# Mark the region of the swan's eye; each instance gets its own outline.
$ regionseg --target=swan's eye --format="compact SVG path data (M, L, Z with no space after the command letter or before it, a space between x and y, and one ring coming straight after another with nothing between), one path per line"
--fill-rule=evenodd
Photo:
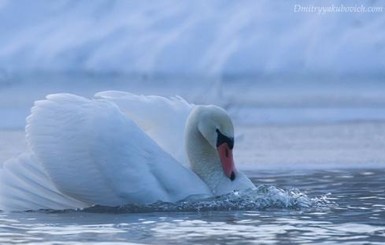
M234 143L234 139L235 138L226 136L219 131L221 130L216 129L217 135L218 133L217 137L217 141L216 145L217 147L224 143L228 143L227 144L230 149L233 149Z

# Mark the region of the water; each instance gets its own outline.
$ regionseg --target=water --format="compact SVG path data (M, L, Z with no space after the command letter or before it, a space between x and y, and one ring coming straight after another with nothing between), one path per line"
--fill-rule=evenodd
M238 198L239 208L234 207L229 196L216 202L222 203L211 207L197 201L194 211L191 206L159 204L143 208L129 206L118 208L110 208L96 207L80 211L48 211L13 213L0 213L0 244L7 244L115 244L285 244L382 244L385 240L385 191L383 187L385 171L380 169L345 169L341 170L271 171L271 170L247 173L259 188L275 190L275 195L267 191L264 199L259 198L242 202ZM286 195L283 199L297 200L297 202L283 204L275 200L282 200L281 195ZM243 198L250 199L250 195Z

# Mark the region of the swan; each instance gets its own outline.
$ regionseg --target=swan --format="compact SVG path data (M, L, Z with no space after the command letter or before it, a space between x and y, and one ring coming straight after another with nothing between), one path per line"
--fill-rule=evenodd
M46 209L74 209L90 207L94 205L117 206L128 204L149 204L157 202L174 202L193 197L203 198L225 194L237 190L255 188L254 184L240 171L236 169L233 158L234 136L233 123L225 110L215 105L196 105L190 104L180 97L168 98L157 96L147 96L118 91L106 91L98 93L91 99L72 94L63 93L47 95L44 100L36 101L27 119L26 132L28 151L3 163L0 169L0 211L16 211Z

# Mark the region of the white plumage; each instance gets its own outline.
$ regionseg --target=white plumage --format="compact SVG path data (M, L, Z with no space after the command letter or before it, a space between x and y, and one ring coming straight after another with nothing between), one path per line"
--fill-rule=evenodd
M93 100L70 94L60 94L48 95L46 100L37 101L31 111L31 115L27 118L26 135L30 151L17 158L5 162L0 172L0 210L55 209L82 208L94 205L118 206L130 203L147 204L159 201L175 202L193 195L207 196L221 194L237 189L253 188L252 183L241 173L235 170L237 178L233 181L227 178L221 169L219 159L207 164L201 171L212 171L206 176L202 176L191 170L187 157L185 146L185 125L188 118L197 107L188 103L180 98L169 99L157 96L140 96L122 92L109 91L98 93ZM215 188L211 182L215 182Z

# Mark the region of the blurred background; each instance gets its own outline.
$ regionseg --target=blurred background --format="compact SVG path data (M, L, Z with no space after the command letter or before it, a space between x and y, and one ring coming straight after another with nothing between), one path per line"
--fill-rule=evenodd
M367 122L372 126L361 128L358 134L354 127L346 135L344 143L356 140L358 145L348 149L347 156L353 148L362 149L363 136L368 144L373 144L372 134L380 137L375 145L376 153L368 152L363 155L375 158L363 161L382 162L385 158L382 153L382 135L372 124L385 121L385 7L383 1L369 0L333 1L243 0L237 1L211 0L178 1L174 0L159 1L103 0L86 1L62 0L51 1L45 0L0 0L0 129L23 129L26 117L34 100L43 98L47 93L70 92L90 97L99 90L123 90L141 94L180 95L193 103L214 103L226 107L238 125L258 127L265 127L263 133L271 130L270 135L258 135L273 144L285 138L290 141L288 145L257 146L261 148L275 149L291 147L293 134L298 136L298 132L286 131L274 141L274 135L287 126L345 124ZM302 129L300 134L307 139L322 135L334 136L335 132L329 127L326 132ZM323 162L334 162L339 155L335 152ZM271 159L262 154L254 156L255 161ZM304 139L299 147L303 148L306 143ZM272 130L273 126L280 126L279 130ZM336 132L346 132L337 127ZM317 11L324 6L325 12Z

